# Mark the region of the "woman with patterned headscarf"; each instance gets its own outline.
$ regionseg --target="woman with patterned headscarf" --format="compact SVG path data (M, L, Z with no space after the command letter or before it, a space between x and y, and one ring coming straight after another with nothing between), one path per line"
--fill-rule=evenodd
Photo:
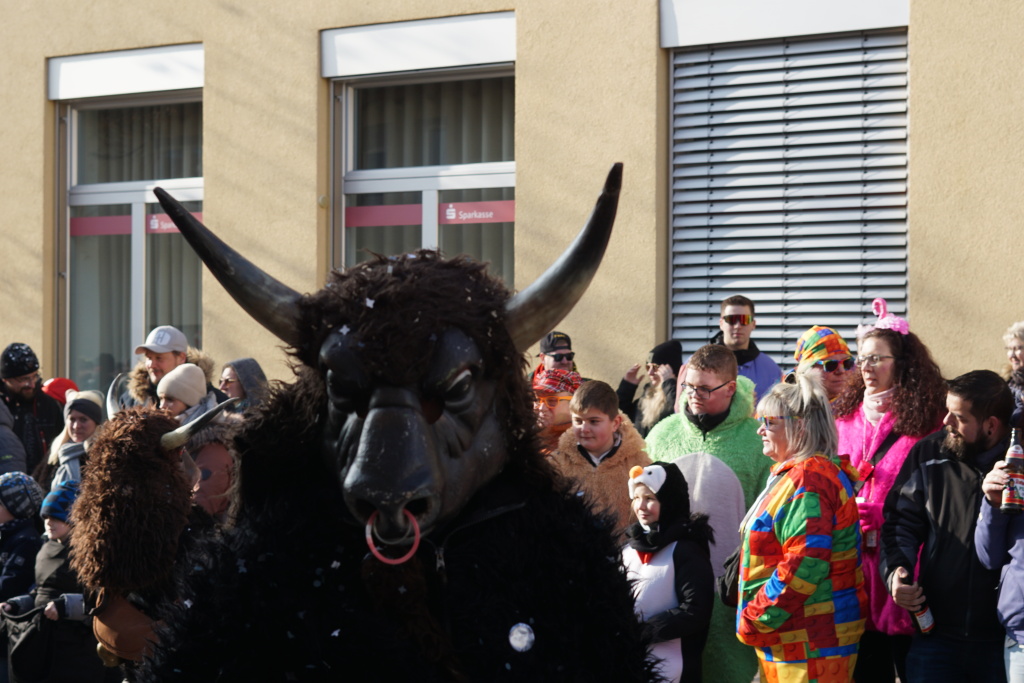
M796 371L819 373L830 403L835 400L846 385L855 364L847 344L841 335L833 328L821 326L814 326L805 331L798 341L794 357L797 363Z

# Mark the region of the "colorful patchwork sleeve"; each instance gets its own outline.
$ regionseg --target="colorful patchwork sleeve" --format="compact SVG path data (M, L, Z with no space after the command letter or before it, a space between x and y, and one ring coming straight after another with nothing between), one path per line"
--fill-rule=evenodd
M830 593L832 588L826 580L830 574L836 511L835 483L821 473L809 472L798 464L776 485L764 510L753 523L748 538L750 549L750 565L775 566L774 570L742 611L739 627L740 635L772 632L777 630L799 612L806 602L819 590ZM800 626L795 620L785 630L798 630Z

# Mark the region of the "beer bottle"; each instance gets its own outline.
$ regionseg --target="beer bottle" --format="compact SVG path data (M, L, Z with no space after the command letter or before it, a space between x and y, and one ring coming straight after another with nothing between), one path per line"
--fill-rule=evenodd
M915 626L922 635L928 635L934 628L934 618L929 608L926 603L922 603L913 614ZM904 585L908 585L912 583L909 575L901 580Z
M1003 514L1016 515L1024 511L1024 450L1020 443L1017 429L1011 429L1011 442L1005 457L1006 467L1004 471L1008 475L1009 479L1003 491L1000 510Z

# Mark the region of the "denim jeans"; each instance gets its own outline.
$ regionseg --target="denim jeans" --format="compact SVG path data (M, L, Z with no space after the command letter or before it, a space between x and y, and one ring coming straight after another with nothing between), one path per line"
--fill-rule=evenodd
M927 635L914 635L906 663L908 683L1005 683L1006 679L1004 664L1004 639L989 641L961 641L934 634Z
M1004 649L1004 661L1007 680L1008 683L1024 683L1024 647L1013 639L1008 637Z

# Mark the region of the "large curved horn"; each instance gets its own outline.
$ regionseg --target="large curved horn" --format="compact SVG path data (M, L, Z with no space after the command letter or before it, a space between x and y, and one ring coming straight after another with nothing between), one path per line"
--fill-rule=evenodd
M604 188L587 223L570 246L551 267L528 287L510 300L506 306L506 324L517 350L523 352L539 340L564 318L583 295L599 266L608 243L616 213L622 177L622 163L615 163L609 173Z
M113 418L121 409L117 396L124 373L119 373L113 380L108 389L106 398L107 420Z
M169 453L186 444L193 434L198 432L227 407L240 401L240 398L231 398L219 404L196 419L163 435L160 442L162 449Z
M285 343L295 346L300 342L296 305L301 295L261 270L217 237L162 188L157 187L153 191L161 205L197 254L237 303L258 322Z

